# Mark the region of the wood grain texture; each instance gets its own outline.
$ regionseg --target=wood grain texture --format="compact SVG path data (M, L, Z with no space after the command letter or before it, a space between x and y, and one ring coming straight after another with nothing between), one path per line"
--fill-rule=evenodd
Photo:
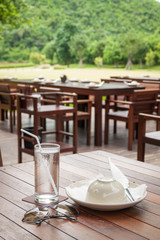
M159 167L136 161L117 155L102 151L91 152L61 156L60 163L60 194L65 196L65 187L74 182L85 179L92 179L100 173L106 174L106 176L110 176L110 172L108 162L108 157L111 157L113 161L124 173L129 179L141 184L142 183L147 184L147 189L148 193L145 199L134 207L117 211L110 212L104 211L96 211L76 205L72 200L68 199L65 201L74 205L79 209L80 213L77 223L61 219L51 219L42 223L40 227L22 222L22 218L25 212L33 207L32 204L22 201L22 198L34 194L34 163L30 162L2 167L0 169L0 222L0 239L29 239L33 240L37 239L48 240L52 239L61 240L82 239L105 240L109 239L120 240L126 239L135 240L145 240L143 239L159 240L160 232L160 169Z

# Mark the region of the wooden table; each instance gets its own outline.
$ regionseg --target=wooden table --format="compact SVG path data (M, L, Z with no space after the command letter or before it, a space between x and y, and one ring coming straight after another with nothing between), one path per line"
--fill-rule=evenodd
M61 83L61 81L59 81L54 84L47 83L45 84L36 83L36 82L29 80L18 80L14 79L16 80L5 81L6 82L12 85L15 85L20 83L27 84L31 84L36 86L43 85L50 87L57 88L64 92L76 93L80 95L84 95L88 96L93 95L95 99L95 110L94 117L95 121L94 132L95 135L94 140L95 146L102 146L102 100L102 96L117 95L119 95L132 94L135 89L144 89L144 86L130 87L124 84L118 83L106 83L101 86L102 87L96 88L89 88L87 83L76 82L72 82L68 81L64 83ZM4 82L1 78L0 82Z
M151 77L143 76L139 77L125 76L111 76L111 78L120 79L125 79L137 81L141 81L145 80L150 81L159 81L160 79L159 77Z
M25 212L33 207L34 205L22 201L22 198L34 194L34 177L33 162L24 163L0 168L0 239L35 239L53 240L65 239L97 240L109 239L122 240L126 239L139 240L149 239L156 240L160 240L160 167L133 160L103 151L96 151L92 152L62 156L60 163L61 168L60 173L60 194L65 196L65 190L64 188L73 182L85 179L91 179L100 173L109 175L108 156L112 157L112 161L120 168L130 181L134 181L139 184L144 183L149 187L147 189L148 193L145 199L134 207L114 212L105 212L97 211L82 207L80 207L80 214L77 222L72 222L62 219L50 219L49 223L43 222L39 227L22 222L21 220ZM70 199L66 199L67 202L73 203Z

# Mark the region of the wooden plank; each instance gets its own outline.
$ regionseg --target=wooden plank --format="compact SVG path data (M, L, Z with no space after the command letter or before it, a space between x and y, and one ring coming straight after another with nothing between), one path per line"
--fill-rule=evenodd
M0 188L2 189L1 194L4 198L9 200L11 203L13 200L13 203L21 207L21 208L30 209L32 205L22 202L21 199L23 198L23 194L18 192L18 193L13 189L8 188L10 187L3 187L1 183ZM119 231L118 228L117 230L118 226L113 226L110 222L109 226L108 223L105 223L99 219L98 220L99 224L97 225L97 217L95 220L94 226L94 230L96 229L96 225L97 227L97 229L96 231L101 231L99 230L98 230L98 226L101 228L104 229L103 232L103 234L108 234L108 231L110 232L110 237L116 236L115 233L115 232L120 231L121 234L123 231L122 237L132 236L131 239L141 239L136 234L136 236L133 234L129 234L128 230L122 230L121 227ZM89 223L88 217L80 214L80 216L78 219L79 222L84 224L84 222L88 222L88 227L93 228L93 222ZM80 234L81 230L81 228L80 226L75 228L75 224L74 226L74 234ZM71 229L69 229L67 234L71 233ZM93 232L92 231L88 229L86 230L89 234L89 231ZM89 219L93 219L93 217L92 215ZM90 232L89 237L91 237L92 233L91 234ZM98 235L97 240L98 239L101 239ZM108 225L109 230L106 229ZM112 234L112 230L115 229L113 233ZM97 234L94 233L93 235L96 236ZM88 239L84 237L85 238L79 238L82 239ZM76 235L76 238L78 238L78 235ZM21 219L22 217L24 215L21 215ZM84 228L83 231L85 230L85 227L82 228ZM9 207L6 204L7 208ZM120 238L123 239L125 238ZM105 226L103 226L104 224ZM104 227L106 226L106 228ZM50 222L51 224L51 221ZM100 224L101 223L103 224ZM55 227L55 224L54 225ZM73 229L73 226L72 227ZM67 228L68 230L68 227ZM63 230L64 232L64 229Z
M159 240L160 233L160 229L154 227L150 225L138 220L133 218L126 215L121 214L120 212L117 214L116 214L113 212L109 212L106 214L102 213L104 212L97 211L96 214L97 216L101 217L106 220L111 221L111 222L129 230L132 232L139 234L144 237L151 240Z
M138 204L137 207L141 207L140 208L152 213L157 214L155 215L160 215L160 208L159 204L153 203L155 202L150 202L146 200L144 200Z
M8 240L10 239L15 240L19 239L32 240L36 240L40 238L38 238L29 232L24 230L22 227L20 227L15 223L8 218L0 214L0 223L1 221L0 228L0 232L1 236L0 239L4 239Z
M16 178L15 177L10 175L5 172L2 172L1 170L0 175L0 182L20 192L25 194L27 196L32 195L34 192L34 186L32 186L21 180Z
M97 175L97 173L93 173L91 170L93 169L90 168L90 171L85 169L79 168L76 166L75 166L62 162L61 165L61 169L63 169L70 172L72 174L76 173L75 172L79 175L84 177L85 178L91 179L96 177ZM137 183L138 184L146 183L148 188L148 191L150 191L154 193L160 194L160 186L158 186L148 182L145 182L143 178L141 179L143 180L140 180L136 178L134 178L128 177L129 180ZM157 182L156 180L156 184L158 184ZM109 176L110 178L110 175Z
M79 167L83 169L89 169L91 168L93 173L93 171L98 174L101 173L106 176L110 177L111 175L110 169L108 163L109 162L105 163L98 160L82 156L80 160L79 161L77 156L67 157L66 155L63 162L67 163L74 166ZM144 173L143 175L140 173L135 172L137 171L132 170L132 168L128 169L124 168L125 167L118 166L120 164L115 163L115 160L114 162L121 170L128 178L138 179L155 184L159 185L159 179L158 179L154 176L149 176ZM93 167L90 167L91 166Z
M50 219L48 225L45 221L40 227L22 222L21 219L24 214L24 210L21 209L15 205L14 205L10 202L8 202L4 199L0 199L1 205L1 210L2 214L8 215L10 220L17 223L17 224L38 237L42 239L47 240L53 239L53 235L54 236L54 240L58 239L83 239L87 240L94 239L106 240L110 238L89 228L84 225L77 222L73 222L61 219Z
M152 201L154 203L160 204L160 196L153 193L148 193L146 197L146 198L148 201Z
M34 176L30 174L26 173L26 174L23 173L25 172L12 166L8 166L3 168L0 170L10 175L15 177L16 178L23 180L23 181L28 183L29 184L33 185L34 180Z
M150 168L146 168L144 167L148 165L146 163L130 159L123 157L119 155L114 154L102 151L100 153L100 151L98 152L90 152L80 153L80 155L81 155L92 158L99 159L97 160L102 161L108 163L108 157L111 157L112 161L113 159L115 163L122 167L128 168L141 173L142 171L151 176L154 174L155 177L160 178L159 174L160 170L160 167L156 166L154 166L154 169ZM137 163L138 162L138 165Z
M33 225L22 222L22 220L21 220L25 212L25 210L20 208L17 206L6 200L2 198L0 198L1 206L1 210L0 208L1 213L9 218L9 220L14 222L24 229L25 231L30 232L39 238L43 240L53 240L53 236L54 236L54 240L65 239L69 240L74 239L70 236L69 236L63 232L58 230L58 229L44 222L41 226L42 227L38 227L35 225Z
M125 209L121 211L123 213L133 218L141 221L147 223L147 224L159 229L160 229L160 220L159 222L160 216L158 214L154 214L138 208L136 207L132 207L134 208Z

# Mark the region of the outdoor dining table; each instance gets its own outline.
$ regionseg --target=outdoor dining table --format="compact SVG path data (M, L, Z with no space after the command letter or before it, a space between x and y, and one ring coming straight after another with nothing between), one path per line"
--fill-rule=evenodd
M90 96L94 96L94 104L95 108L94 115L94 142L95 146L102 146L102 107L103 109L102 102L102 97L104 96L108 97L111 95L125 95L132 94L135 89L144 89L144 87L142 86L133 86L131 87L125 84L117 83L104 83L102 86L98 87L89 87L89 83L79 82L67 81L64 83L60 81L55 82L54 84L50 82L46 83L34 82L36 81L28 80L21 80L17 79L9 80L2 80L1 78L0 82L7 82L12 85L18 84L20 83L27 84L31 84L37 86L41 85L60 89L63 92L78 93L76 94Z
M160 167L141 162L103 151L93 151L76 154L61 156L60 161L60 195L66 197L65 188L74 182L95 178L100 173L107 177L110 172L108 161L109 156L112 161L125 175L130 181L139 184L147 184L147 196L139 203L132 207L115 211L100 211L75 204L70 198L66 198L62 203L69 203L75 206L79 211L79 215L76 222L64 219L52 219L42 222L40 226L21 222L25 212L34 207L34 204L24 201L25 198L34 194L34 162L29 162L1 167L0 172L0 239L41 239L48 240L52 239L56 240L77 239L86 240L109 239L122 240L126 239L141 240L147 239L160 240Z

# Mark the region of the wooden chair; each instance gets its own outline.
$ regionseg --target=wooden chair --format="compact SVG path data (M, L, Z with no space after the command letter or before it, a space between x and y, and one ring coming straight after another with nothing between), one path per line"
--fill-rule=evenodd
M83 110L78 110L77 113L77 121L86 120L87 126L87 145L90 145L91 131L91 113L92 101L88 99L78 99L76 108L78 109L82 106L83 106ZM66 122L66 130L69 131L69 122L72 121L73 121L73 113L70 112L63 115L63 121ZM50 95L45 96L45 93L43 96L43 100L42 100L44 104L52 104L54 101L53 97ZM73 104L72 99L69 98L68 95L64 95L63 98L63 104L68 105L68 106ZM46 129L46 123L47 122L43 121L43 128ZM55 116L53 115L47 118L54 119L55 119ZM85 109L84 107L85 105Z
M0 167L3 166L2 156L1 151L1 147L0 149Z
M8 111L9 109L10 123L10 131L12 134L13 130L13 123L15 126L15 118L16 102L15 104L16 94L18 93L12 92L10 90L9 84L0 84L0 120L4 121L4 120L8 118Z
M106 101L105 120L105 144L108 144L109 128L109 120L111 119L115 121L114 132L115 133L116 133L117 127L117 121L122 121L127 123L128 129L128 150L132 150L133 135L134 129L134 124L138 124L139 118L138 120L138 115L139 113L143 113L152 114L154 110L154 108L156 104L156 100L158 95L158 91L156 90L135 90L132 96L130 97L130 101L124 101L112 100L112 102L119 104L128 104L129 108L129 110L123 111L110 111L110 100Z
M24 136L21 132L22 124L22 114L29 114L33 115L34 124L33 129L33 133L37 136L41 135L39 133L40 119L43 118L51 117L52 115L56 116L56 129L53 131L42 131L42 136L49 134L55 134L55 138L51 142L55 142L61 145L60 152L68 152L70 151L76 154L77 150L77 94L69 94L56 92L48 93L41 93L41 97L44 94L55 96L55 104L49 105L42 105L38 109L38 99L36 96L28 95L21 94L17 95L17 123L18 145L18 162L21 163L22 161L22 151L29 154L34 155L33 146L30 150L24 143L23 145L22 140L33 143L32 147L36 142L34 138L28 136ZM64 114L68 113L68 112L73 114L73 132L71 133L63 130L62 125L63 121L62 119ZM64 95L67 95L72 98L73 107L68 106L64 106L61 100ZM66 143L63 136L67 136L72 138L72 142ZM43 136L42 141L43 143Z
M139 115L139 119L138 136L138 145L137 156L137 160L142 161L144 161L145 157L145 145L146 143L149 144L160 146L160 131L158 131L146 132L146 122L150 120L155 120L155 121L160 123L160 116L153 115L140 113Z

